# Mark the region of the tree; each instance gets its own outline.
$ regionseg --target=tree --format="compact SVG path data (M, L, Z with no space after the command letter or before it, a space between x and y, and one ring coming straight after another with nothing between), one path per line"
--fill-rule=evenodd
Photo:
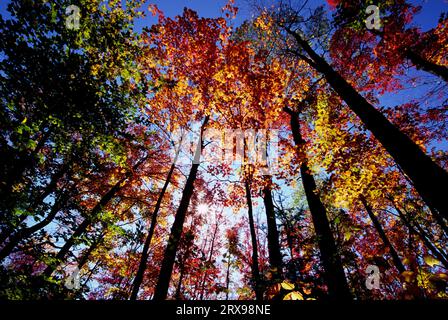
M340 257L337 249L329 223L325 207L319 198L316 183L310 171L306 157L302 157L302 162L300 170L303 186L305 191L308 204L312 217L324 269L324 276L327 285L330 298L335 299L350 299L351 296ZM291 128L296 146L300 148L305 144L300 131L300 126L298 117L298 113L286 107L285 111L290 115L291 120Z
M423 152L421 148L395 126L363 96L321 56L312 48L310 44L298 30L297 21L301 21L299 14L286 7L286 12L273 17L273 21L269 22L271 26L279 25L295 42L294 46L287 42L287 48L295 53L296 57L305 61L319 73L323 75L329 84L353 112L359 117L366 127L378 140L410 179L427 204L439 211L441 215L446 216L448 211L440 189L435 187L434 180L443 186L448 180L448 173Z
M144 0L9 1L9 15L0 17L0 93L0 299L112 299L197 300L212 299L271 300L350 300L447 299L447 219L442 184L448 181L446 82L446 16L420 26L414 18L421 8L406 0L375 2L382 14L379 30L367 29L365 1L329 0L330 8L306 1L278 2L278 7L260 7L254 17L239 24L234 0L228 0L220 17L205 18L187 7L179 16L167 17L154 5L144 8ZM371 291L366 282L373 264L380 273L380 287ZM157 19L155 23L142 19L145 9ZM79 287L69 285L74 278L79 279ZM78 29L77 8L81 13Z

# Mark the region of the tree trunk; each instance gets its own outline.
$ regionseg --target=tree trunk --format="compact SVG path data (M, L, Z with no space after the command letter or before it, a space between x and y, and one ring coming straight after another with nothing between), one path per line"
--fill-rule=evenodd
M445 254L439 251L431 242L428 238L427 239L426 233L421 227L419 224L414 222L415 228L412 224L402 211L398 208L398 206L393 203L394 206L404 224L408 227L409 230L418 235L425 245L438 260L447 268L448 268L448 260Z
M252 199L251 194L250 186L248 181L246 179L245 186L246 194L248 209L248 213L250 230L252 247L252 263L251 267L252 271L252 278L254 285L254 289L257 301L263 301L263 289L261 283L261 279L259 270L258 257L258 246L255 227L253 215Z
M86 218L77 228L70 238L65 242L63 246L55 256L55 262L48 265L43 272L43 276L50 277L59 264L61 263L69 251L75 243L76 240L83 234L84 234L92 222L91 218Z
M90 257L90 256L95 249L99 247L99 246L103 240L107 232L108 231L103 231L103 233L96 239L94 241L87 250L84 251L82 256L78 263L78 269L81 270L88 261Z
M448 236L448 227L445 221L444 217L439 214L438 211L431 207L428 207L428 208L432 215L435 221L440 227L442 232L447 236ZM418 210L423 212L424 210L423 206L419 204L417 200L415 199L410 199L411 202L414 207ZM390 199L389 199L394 205L395 208L396 206L392 198Z
M448 68L444 66L434 63L426 59L416 52L419 51L418 46L415 48L406 50L404 54L405 58L411 61L417 69L423 70L439 77L448 82ZM384 40L384 33L373 29L374 30L370 30L372 33L383 38ZM428 45L428 43L425 44Z
M68 197L64 195L63 199L56 199L50 211L46 217L42 220L34 225L30 227L24 228L10 235L7 242L0 251L0 261L7 257L20 242L29 237L36 232L42 229L48 225L55 217L59 211L65 203Z
M130 300L136 300L138 293L140 287L143 280L149 254L149 250L150 246L157 222L158 215L162 202L164 196L168 187L175 169L176 164L178 155L180 150L180 145L179 149L176 153L175 157L171 166L164 184L162 189L157 200L156 204L151 217L151 221L149 230L144 245L138 269L132 287L131 295L130 296Z
M218 218L215 225L215 229L212 238L211 245L210 249L209 256L206 262L207 266L208 267L209 267L212 261L214 250L215 242L217 234L219 227L219 221ZM200 295L199 300L203 300L204 293L205 291L205 287L207 279L207 272L204 271L204 274L201 283L201 291Z
M326 77L327 81L355 114L360 118L368 130L370 130L414 184L414 186L428 206L435 208L438 212L446 218L448 218L448 201L446 201L446 192L444 188L437 187L448 185L448 173L437 164L427 155L406 135L402 132L394 125L379 111L362 96L337 72L328 64L326 60L317 54L311 47L297 32L287 29L288 32L295 38L297 43L308 54L309 58L301 56L316 70L321 73Z
M176 291L174 296L176 301L181 299L181 295L182 283L184 276L185 269L183 265L181 265L180 268L180 274L177 286L176 287Z
M58 181L60 180L65 173L67 173L70 167L70 164L67 160L58 171L52 176L49 184L43 188L43 189L32 202L29 206L26 211L30 212L34 210L41 204L42 204L46 197L56 189ZM30 215L24 214L17 218L18 220L12 224L17 224L16 226L12 225L7 226L0 234L0 243L3 243L6 239L14 234L14 229L27 219ZM10 220L14 220L13 214L9 214L8 216Z
M153 300L165 300L167 297L169 286L175 260L176 254L180 240L181 235L183 230L183 226L188 208L194 189L194 185L199 167L200 159L204 145L202 141L202 137L210 116L206 116L201 128L201 136L199 140L195 156L195 160L193 163L183 191L181 200L175 216L174 224L173 223L162 263L158 280L155 290Z
M178 259L178 264L180 273L178 282L174 296L175 300L180 300L181 296L182 282L185 276L186 267L186 263L188 260L190 256L190 250L192 243L193 245L194 238L191 238L191 242L188 241L185 245L186 246L185 251Z
M413 228L408 228L408 235L409 239L408 244L408 254L411 260L409 264L410 269L414 274L418 274L419 270L419 266L417 260L414 243L414 233L415 233ZM418 282L418 277L414 277L412 283L407 291L410 295L410 299L420 299L425 298L424 289L419 287Z
M63 246L56 255L55 262L47 266L43 273L44 276L50 277L53 272L56 268L63 260L75 243L79 237L87 231L87 230L96 219L98 215L109 202L123 187L126 181L132 176L134 171L143 163L144 163L148 156L146 156L136 164L134 166L132 170L126 173L126 175L115 184L101 199L97 205L93 208L89 214L76 229L69 239L65 242Z
M302 154L303 158L300 169L302 181L313 223L318 243L322 263L324 271L324 278L328 287L328 292L330 299L348 300L352 298L342 264L329 223L326 210L317 193L317 188L315 180L309 170L306 157ZM291 115L291 127L295 143L297 147L302 147L304 143L300 130L300 125L297 113L289 109L284 109Z
M291 258L295 257L294 256L293 240L292 233L292 227L289 218L285 212L280 211L281 215L281 222L284 229L284 231L286 238L287 245L290 252Z
M228 262L226 274L226 299L224 300L228 300L229 296L230 278L230 272L231 262L231 258L230 249L228 252Z
M384 244L389 250L389 252L391 256L395 266L401 275L406 270L398 254L392 244L389 240L385 232L376 216L374 214L371 207L368 204L364 197L361 197L361 201L373 224Z
M271 270L273 276L273 280L278 280L282 278L282 257L279 240L279 235L276 222L275 212L272 194L270 187L266 186L263 190L263 198L266 212L267 222L267 226L268 230L267 235L269 257L269 261Z

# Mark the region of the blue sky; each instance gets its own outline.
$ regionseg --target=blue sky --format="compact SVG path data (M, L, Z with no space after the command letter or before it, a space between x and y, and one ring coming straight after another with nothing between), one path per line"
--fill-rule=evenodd
M200 16L209 17L217 17L221 16L221 9L227 2L227 0L148 0L147 4L155 4L168 16L172 17L182 13L184 7L190 8L198 12ZM410 0L411 3L423 5L423 10L417 17L416 22L425 30L435 26L442 11L448 12L448 0ZM236 7L239 7L239 13L235 21L236 26L244 20L251 17L253 11L250 5L249 6L250 0L235 0ZM142 21L140 21L137 27L140 28L149 25L157 21L155 19L149 16ZM0 0L0 13L5 16L7 6L10 1L4 0ZM325 0L309 0L310 5L313 7L323 4L327 4Z
M147 2L147 4L154 3L164 12L166 16L173 17L182 13L184 7L190 8L198 12L200 16L207 17L218 17L222 15L221 8L226 4L227 0L153 0ZM410 2L424 5L422 12L416 18L415 24L419 26L424 30L430 29L436 26L440 13L444 11L448 12L448 0L421 0ZM419 87L397 93L385 95L381 99L381 105L386 105L391 106L408 102L413 99L420 97L427 91L427 87ZM252 10L248 4L248 0L236 0L236 4L240 9L238 16L234 21L235 27L243 21L252 17ZM156 22L156 18L152 17L148 13L148 17L139 20L136 26L137 31L143 27L148 26ZM4 0L0 0L0 14L7 16L6 8L9 1ZM316 6L327 2L323 0L310 0L311 6ZM260 217L259 207L256 209L257 219L263 221ZM447 144L441 144L437 148L448 149ZM254 202L259 202L259 199L254 199ZM438 103L431 100L431 104ZM434 76L431 81L437 80ZM425 74L425 77L431 77ZM287 192L291 190L284 190Z
M181 14L185 7L190 8L198 12L200 16L207 17L218 17L223 15L221 9L227 2L227 0L147 0L145 7L151 4L155 4L163 11L166 16L172 17ZM414 23L425 31L436 26L441 13L448 12L448 0L408 0L415 5L422 5L422 12L416 16ZM430 86L424 85L397 93L391 94L387 94L381 98L381 104L390 107L408 102L413 99L419 99L433 86L438 79L423 72L418 72L411 70L412 74L423 76L425 82L430 82ZM239 12L236 18L233 22L234 26L237 26L247 19L251 18L254 12L250 4L254 0L235 0L235 5L239 8ZM148 13L147 17L138 20L136 24L136 30L139 31L146 26L150 26L157 22L157 18ZM5 0L0 0L0 14L7 16L6 8L9 1ZM311 8L320 5L327 5L325 0L307 0ZM437 104L437 101L429 101L429 105ZM275 0L263 0L264 3L269 3Z
M198 12L200 16L207 17L218 17L223 15L221 9L227 2L227 0L147 0L145 7L151 4L155 4L163 11L166 16L172 17L181 14L185 7L190 8ZM396 93L391 94L387 94L381 98L381 104L385 106L391 107L409 102L413 99L421 99L429 89L435 85L438 79L424 72L418 72L411 69L410 74L422 76L424 81L431 83L428 85L423 85ZM448 12L448 0L408 0L415 5L422 5L422 11L415 18L415 24L425 31L436 26L441 13ZM241 24L244 20L249 19L253 16L254 11L250 4L251 0L235 0L235 5L239 8L239 12L236 18L233 22L234 26ZM157 18L148 13L147 17L138 20L136 24L136 30L139 31L144 27L150 26L157 22ZM6 8L9 1L5 0L0 0L0 13L4 16L8 16ZM325 0L307 0L311 8L320 5L327 5ZM437 105L438 101L426 101L422 99L429 106ZM275 0L263 0L264 3L269 3Z
M227 0L151 0L146 2L149 3L155 4L168 16L172 17L182 13L184 7L187 7L198 12L200 16L209 17L217 17L221 16L221 9L227 2ZM428 30L436 25L441 12L448 12L448 0L411 0L410 2L414 4L419 4L423 6L423 11L416 17L416 23L421 26L423 30ZM249 4L251 0L235 0L235 4L239 9L239 13L235 21L236 25L240 24L243 20L250 18L253 12L252 8ZM309 0L310 6L314 7L322 4L326 5L326 0ZM148 16L141 24L153 23L156 20Z

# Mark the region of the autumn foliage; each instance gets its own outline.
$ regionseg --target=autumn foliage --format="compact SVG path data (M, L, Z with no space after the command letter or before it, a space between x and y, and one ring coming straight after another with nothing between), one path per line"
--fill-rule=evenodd
M8 14L0 17L0 106L0 299L24 299L327 300L349 300L448 299L448 203L445 198L448 183L447 122L448 43L446 14L424 27L414 21L423 9L407 1L378 1L382 21L380 30L365 27L365 1L328 0L327 6L307 7L276 2L273 7L253 8L254 16L235 26L240 13L233 0L224 5L221 17L207 18L188 8L171 18L154 5L142 0L117 1L81 0L72 3L82 9L78 29L66 27L68 1L9 1Z

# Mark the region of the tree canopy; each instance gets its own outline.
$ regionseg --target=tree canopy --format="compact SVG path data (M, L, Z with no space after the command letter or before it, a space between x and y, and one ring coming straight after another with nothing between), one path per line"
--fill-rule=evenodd
M431 26L424 28L415 21L425 7L406 0L351 1L333 0L317 6L305 1L276 1L252 6L253 16L236 25L239 4L231 0L222 8L220 17L204 17L188 7L172 18L145 0L10 0L0 22L0 299L18 300L22 299L285 300L356 300L448 299L448 203L445 198L448 182L448 61L447 14L435 18ZM367 21L379 19L373 28Z

